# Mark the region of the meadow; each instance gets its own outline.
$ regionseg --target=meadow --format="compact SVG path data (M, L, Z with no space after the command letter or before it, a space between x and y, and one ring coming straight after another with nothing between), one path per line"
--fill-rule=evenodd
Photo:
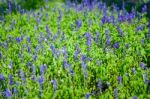
M114 5L111 7L107 7L103 2L91 2L93 3L84 2L80 4L70 3L63 3L57 2L51 3L47 2L45 6L43 6L39 9L33 10L27 10L19 9L16 13L12 12L11 5L9 5L8 14L5 14L0 20L0 99L150 99L150 22L146 17L147 12L146 11L148 7L144 6L141 13L137 12L134 7L130 13L124 9L120 10Z

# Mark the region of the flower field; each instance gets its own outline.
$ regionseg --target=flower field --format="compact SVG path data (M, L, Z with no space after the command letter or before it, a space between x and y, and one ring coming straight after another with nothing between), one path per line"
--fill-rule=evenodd
M133 9L129 14L125 9L121 10L114 5L111 7L107 7L103 2L82 2L81 4L69 3L61 3L57 2L51 3L47 2L45 6L41 7L40 9L27 11L26 10L18 9L17 13L13 13L12 10L11 4L9 4L9 13L0 18L0 99L150 99L150 22L146 17L147 11L146 13L147 8L145 5L140 13Z

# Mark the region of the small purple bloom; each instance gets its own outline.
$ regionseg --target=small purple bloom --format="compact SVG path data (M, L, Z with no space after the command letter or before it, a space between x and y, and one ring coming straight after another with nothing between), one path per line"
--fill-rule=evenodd
M143 8L142 6L142 11L143 13L147 12L147 6L145 4Z
M118 88L114 89L114 99L118 99L118 89L116 89Z
M40 66L40 71L41 75L45 75L44 74L46 68L46 64L44 64Z
M51 33L49 28L47 24L46 26L46 30L48 38L49 37L51 36Z
M102 86L103 88L102 82L99 78L97 86L102 92Z
M150 33L149 34L148 32L147 37L150 38Z
M2 52L0 52L0 60L2 57Z
M11 12L12 14L12 2L9 0L8 5L10 14Z
M90 33L87 33L85 34L86 38L86 43L88 47L88 50L90 46L91 48L92 42L92 37Z
M18 91L15 87L13 90L14 94L17 94L18 92Z
M139 97L135 96L131 99L139 99L137 98Z
M6 89L4 92L4 96L7 97L11 97L12 95L12 94L10 90L11 89Z
M54 91L58 90L57 89L57 84L56 80L52 80L51 82L53 85Z
M0 75L0 81L5 79L4 78L4 77L1 73Z
M118 79L117 79L120 84L122 83L122 76L118 76Z
M19 44L21 42L21 38L20 37L16 37L16 40Z
M113 47L117 49L120 47L120 43L118 42L114 44Z
M89 99L90 97L90 93L87 93L86 95L86 99Z
M135 68L132 68L132 72L134 75L136 71Z
M39 77L38 81L40 85L41 84L44 84L44 77Z
M142 61L140 64L140 66L143 70L145 66L145 65Z
M106 41L106 46L109 46L111 42L110 36L107 36Z
M28 44L29 43L31 43L31 41L30 37L27 37Z
M82 25L82 21L80 20L76 20L76 24L79 29Z
M12 75L9 75L9 84L12 85L14 84Z
M11 70L12 67L12 60L8 66Z
M76 50L74 54L74 58L77 60L78 59L78 55L79 55L81 51L77 43L76 46Z
M31 78L32 81L35 81L36 78L35 75L32 75Z

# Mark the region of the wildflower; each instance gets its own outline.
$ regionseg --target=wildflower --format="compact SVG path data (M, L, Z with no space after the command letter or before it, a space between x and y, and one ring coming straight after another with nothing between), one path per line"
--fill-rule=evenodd
M14 95L15 94L19 93L18 92L16 88L13 88Z
M90 97L90 93L87 93L86 95L86 99L89 99Z
M2 52L0 52L0 60L2 57Z
M110 38L110 36L107 36L106 41L106 46L109 46L111 41Z
M118 99L118 89L116 89L118 88L114 89L114 99Z
M19 44L21 40L21 38L17 37L16 37L16 40Z
M46 26L46 30L48 38L49 37L51 36L51 33L49 28L47 24Z
M118 79L117 79L120 84L122 83L122 76L118 76Z
M0 75L0 81L5 79L4 78L4 77L1 73Z
M8 66L10 70L12 67L12 60Z
M9 76L9 84L12 85L14 84L13 79L11 73Z
M31 68L33 75L37 74L36 73L36 69L34 64Z
M53 85L53 86L55 92L57 88L57 84L56 80L52 80L51 82Z
M139 97L135 96L131 99L139 99L137 98Z
M120 43L118 42L117 42L112 46L117 49L120 47Z
M134 75L136 71L135 68L132 68L132 72Z
M102 24L108 23L110 21L108 17L105 15L104 15L101 20Z
M44 84L44 77L39 77L38 81L40 85Z
M145 4L142 8L142 12L144 13L147 12L147 6Z
M28 44L29 43L31 43L31 41L30 37L27 37Z
M46 64L44 64L40 66L40 71L41 75L45 75L44 74L46 68Z
M8 2L9 12L12 13L12 2L10 1Z
M88 33L84 34L86 35L86 43L88 47L88 49L89 51L92 43L92 37L90 33Z
M150 33L149 34L148 32L147 37L150 38Z
M80 20L76 20L76 24L79 29L82 25L82 21Z
M74 58L77 60L78 59L78 55L79 55L81 51L77 43L76 46L76 50L74 54Z
M11 97L12 95L11 91L9 91L11 90L7 88L4 92L4 96L7 97Z
M144 69L145 65L142 61L139 65L142 69Z
M100 88L101 93L102 92L103 84L102 86L102 82L99 78L97 86L99 90Z
M121 28L118 26L117 25L117 29L121 37L122 35L123 37L123 32Z

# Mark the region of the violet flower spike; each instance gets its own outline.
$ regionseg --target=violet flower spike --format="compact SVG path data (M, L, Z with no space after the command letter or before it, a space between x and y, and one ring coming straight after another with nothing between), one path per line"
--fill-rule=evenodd
M12 86L14 84L12 75L9 75L9 84Z
M118 76L118 79L117 79L120 84L122 83L122 76Z
M90 93L87 93L86 95L86 99L90 99Z
M118 88L114 89L114 99L118 99L118 89L116 89Z
M10 98L12 95L11 91L9 91L11 90L7 88L4 92L4 96Z
M0 81L5 79L4 78L4 77L1 73L0 75Z

